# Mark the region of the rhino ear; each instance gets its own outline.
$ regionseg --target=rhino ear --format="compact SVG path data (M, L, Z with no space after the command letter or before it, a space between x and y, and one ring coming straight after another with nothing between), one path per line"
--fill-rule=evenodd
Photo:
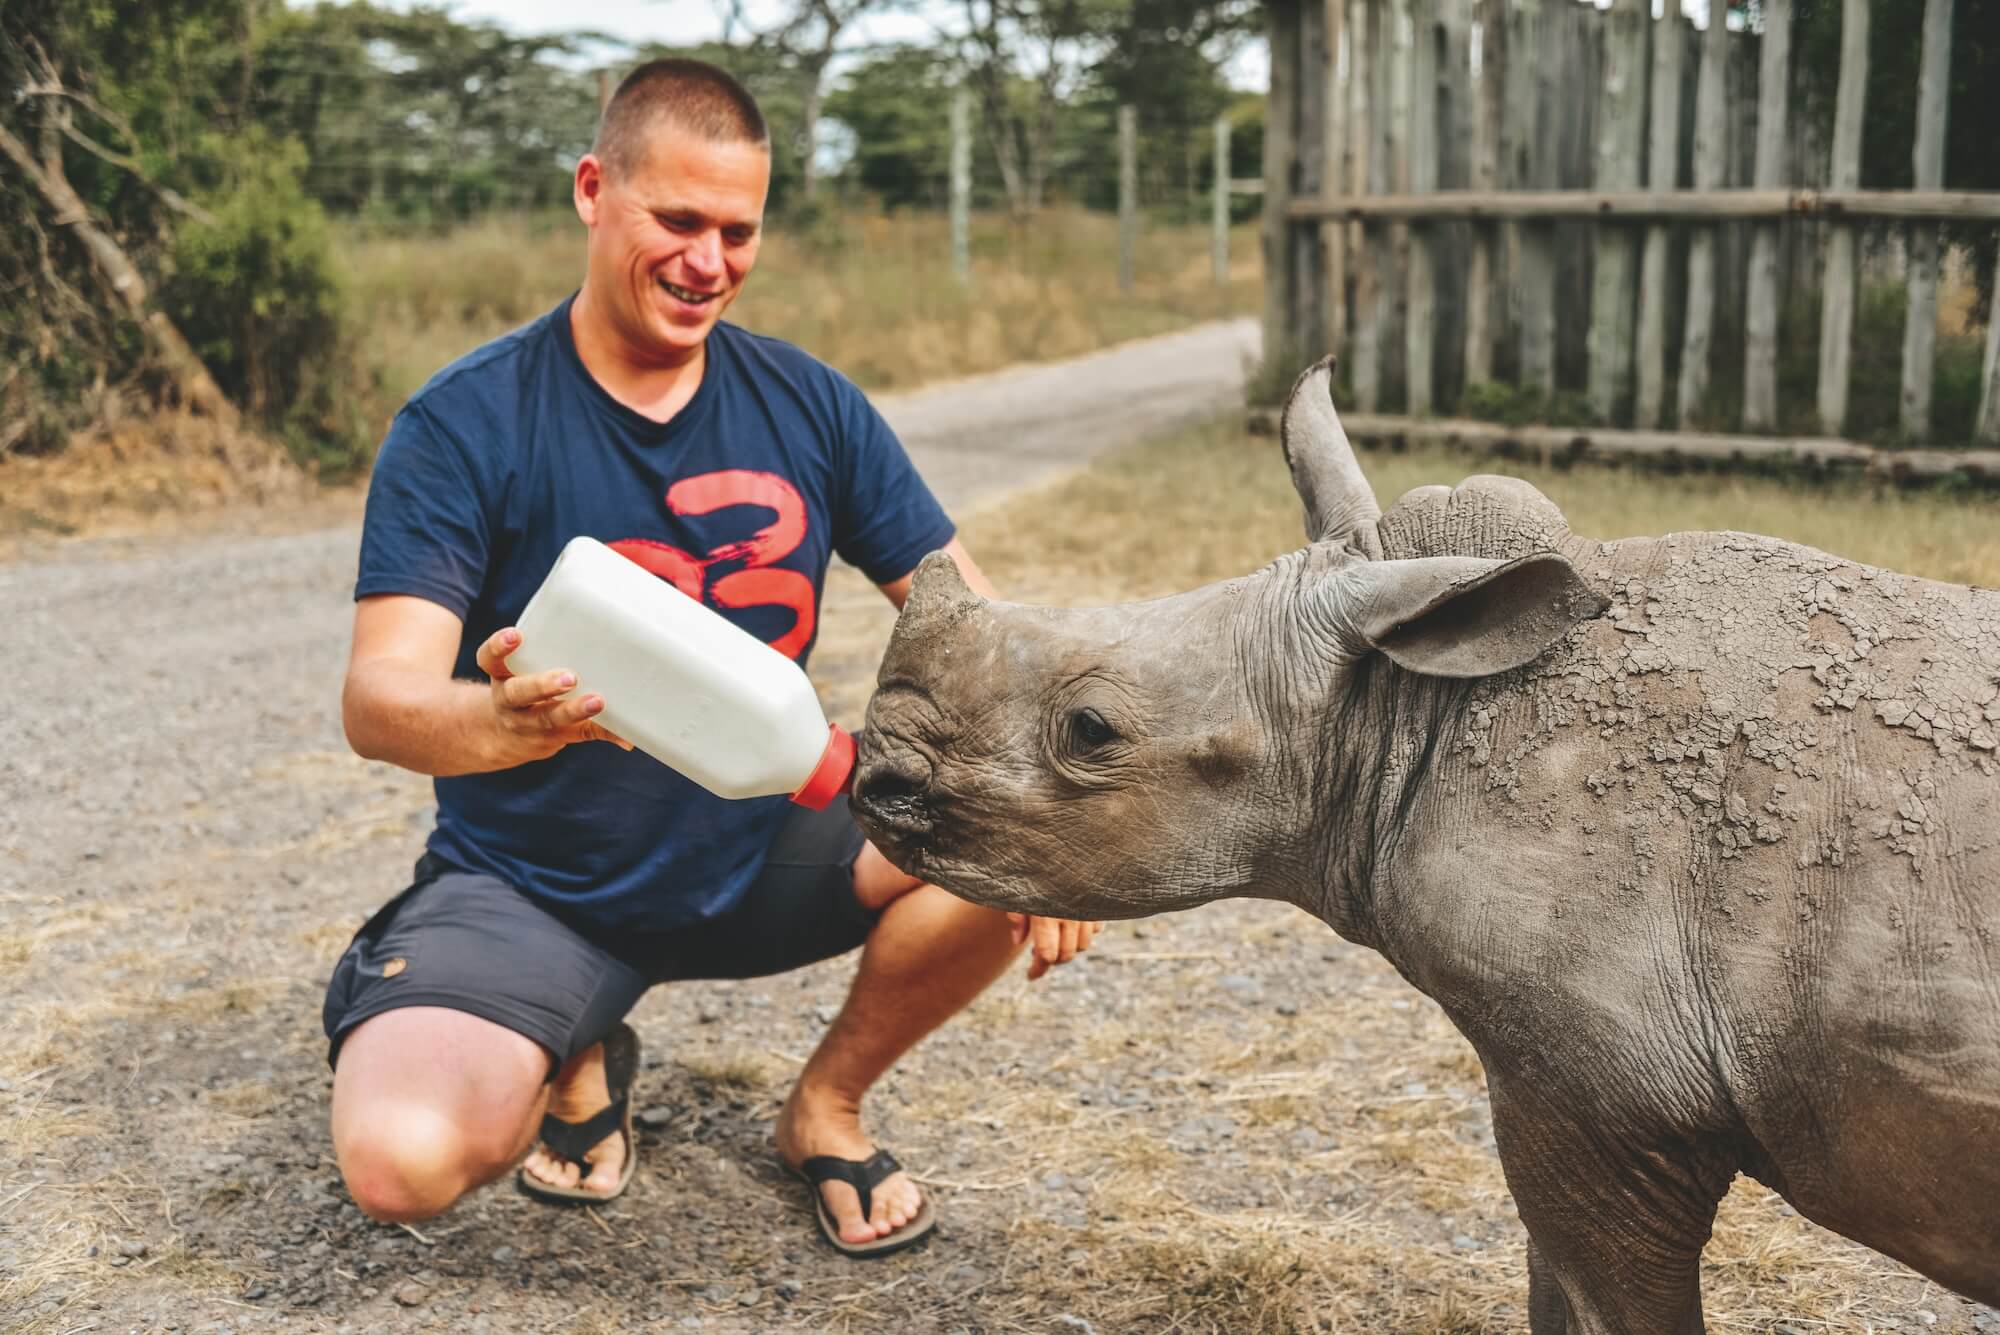
M1296 381L1283 412L1280 434L1287 464L1304 507L1308 542L1346 541L1358 552L1373 559L1381 553L1374 527L1382 515L1372 490L1362 472L1332 402L1331 389L1335 358L1327 357L1307 369Z
M1327 585L1338 635L1356 657L1374 649L1410 671L1436 677L1476 679L1528 664L1566 636L1580 622L1603 613L1609 601L1586 584L1566 559L1555 553L1537 553L1507 561L1449 557L1357 563L1343 568Z

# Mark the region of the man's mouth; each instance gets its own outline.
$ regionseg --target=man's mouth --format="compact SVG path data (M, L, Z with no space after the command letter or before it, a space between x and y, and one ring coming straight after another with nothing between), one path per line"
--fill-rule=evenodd
M657 280L661 288L679 300L692 305L704 305L722 294L718 292L699 292L677 285L662 278Z

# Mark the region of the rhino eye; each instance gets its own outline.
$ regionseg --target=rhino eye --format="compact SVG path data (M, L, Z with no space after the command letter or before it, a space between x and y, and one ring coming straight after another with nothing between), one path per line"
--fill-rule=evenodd
M1072 730L1076 741L1085 748L1100 747L1116 739L1118 734L1106 720L1094 709L1086 707L1076 711L1072 717Z

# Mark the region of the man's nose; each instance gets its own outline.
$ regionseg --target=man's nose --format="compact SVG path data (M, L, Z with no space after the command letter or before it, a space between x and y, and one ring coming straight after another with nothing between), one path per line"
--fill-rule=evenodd
M704 231L695 238L684 253L685 263L694 273L703 278L712 278L720 275L722 268L722 247L719 234L713 231Z

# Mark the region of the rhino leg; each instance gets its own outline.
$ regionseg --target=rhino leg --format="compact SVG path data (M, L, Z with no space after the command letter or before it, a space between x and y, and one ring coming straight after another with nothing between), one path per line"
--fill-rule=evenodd
M1698 1266L1715 1214L1735 1172L1722 1156L1704 1154L1626 1125L1612 1138L1593 1112L1555 1090L1527 1100L1512 1098L1489 1064L1495 1135L1507 1181L1529 1235L1530 1328L1534 1335L1697 1335L1704 1330Z

